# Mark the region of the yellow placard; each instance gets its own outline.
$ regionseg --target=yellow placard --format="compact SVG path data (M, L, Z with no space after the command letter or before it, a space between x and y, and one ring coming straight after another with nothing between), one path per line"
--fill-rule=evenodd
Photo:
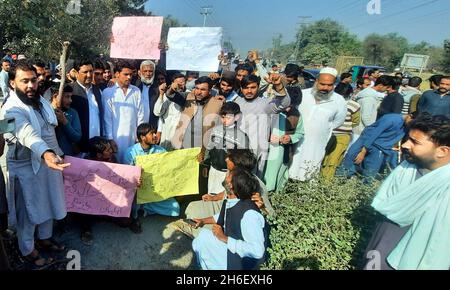
M191 149L177 150L165 153L153 154L136 157L136 165L143 169L142 178L142 185L138 190L137 199L137 203L140 204L165 200L171 197L198 194L199 164L197 160L197 156L200 152L201 148L193 148Z

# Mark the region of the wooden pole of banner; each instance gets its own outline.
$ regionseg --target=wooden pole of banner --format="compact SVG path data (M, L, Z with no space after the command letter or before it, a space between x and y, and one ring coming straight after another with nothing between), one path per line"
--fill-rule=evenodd
M66 73L66 62L68 49L70 45L70 42L66 41L63 44L63 46L62 53L60 58L61 76L61 80L58 93L57 100L58 108L62 107L61 106L61 102L63 91L65 85Z

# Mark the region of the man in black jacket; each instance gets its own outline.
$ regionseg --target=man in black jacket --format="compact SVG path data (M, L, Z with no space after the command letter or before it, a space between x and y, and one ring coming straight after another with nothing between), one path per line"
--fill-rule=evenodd
M88 152L89 139L98 136L103 136L103 108L100 88L97 86L92 84L93 78L93 63L89 60L80 60L75 63L74 68L77 73L77 78L76 82L72 83L73 90L71 107L77 111L80 118L82 135L80 142L78 143L80 151L84 153Z
M227 193L227 197L222 206L220 214L215 216L202 219L193 219L195 229L206 224L213 224L212 231L208 229L202 229L198 237L193 241L192 245L198 261L202 269L207 270L255 270L264 262L266 249L268 244L268 226L264 218L261 214L256 204L251 200L252 196L258 189L258 182L253 174L241 168L237 167L227 174L224 186Z
M401 114L403 109L404 101L403 96L399 92L400 87L402 83L402 80L396 77L390 76L392 85L390 89L387 90L388 94L383 100L378 110L377 121L384 115L392 113L397 114Z
M145 122L147 122L155 128L158 128L158 117L154 115L154 112L153 112L155 104L159 96L158 84L155 80L155 71L156 67L154 62L150 60L144 60L140 65L138 72L139 78L137 82L136 81L136 86L140 89L142 98L142 102L144 106L144 116Z

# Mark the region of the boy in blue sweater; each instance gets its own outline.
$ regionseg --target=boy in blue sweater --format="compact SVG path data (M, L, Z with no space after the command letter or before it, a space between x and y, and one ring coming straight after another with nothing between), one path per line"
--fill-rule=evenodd
M65 155L74 156L77 154L74 150L74 144L80 141L82 137L80 120L77 111L71 108L73 88L67 84L63 89L63 93L60 104L57 100L58 93L58 89L52 87L52 92L51 103L55 111L58 121L58 125L55 129L55 131L58 143L61 149Z
M139 142L129 148L126 152L124 159L126 164L132 165L136 165L136 156L137 156L168 152L164 148L157 145L157 135L156 129L146 122L137 127L137 137ZM132 224L130 228L133 232L138 233L142 232L141 224L138 218L138 210L143 210L144 216L149 215L156 214L168 216L179 216L180 207L175 198L171 198L158 202L145 203L141 205L133 204L132 213L131 211Z

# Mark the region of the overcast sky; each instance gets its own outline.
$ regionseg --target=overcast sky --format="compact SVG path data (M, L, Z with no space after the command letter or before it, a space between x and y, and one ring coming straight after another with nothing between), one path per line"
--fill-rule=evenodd
M203 17L200 13L201 7L210 6L212 14L207 17L205 26L223 27L225 31L225 39L230 39L241 54L253 48L263 49L271 47L273 36L279 33L283 33L283 43L292 42L298 27L298 23L302 21L314 21L329 17L341 23L351 32L355 34L361 39L371 33L382 33L397 32L414 43L426 41L432 44L441 46L446 38L450 38L450 0L372 0L381 2L381 14L370 15L367 11L367 5L371 0L149 0L145 7L155 15L166 16L170 14L181 22L193 27L203 26ZM312 17L301 20L298 16L309 16Z

